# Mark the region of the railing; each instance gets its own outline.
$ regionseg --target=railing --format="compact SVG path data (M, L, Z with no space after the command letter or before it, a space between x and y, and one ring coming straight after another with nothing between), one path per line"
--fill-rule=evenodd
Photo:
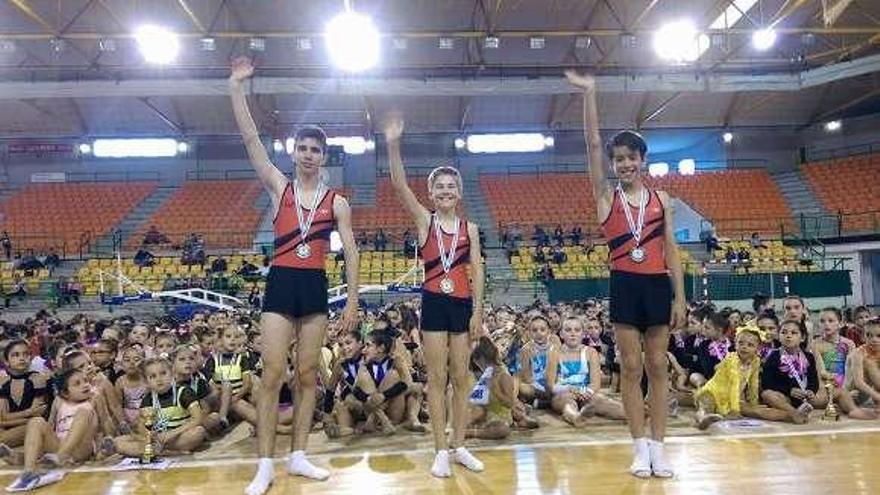
M127 171L115 171L113 172L75 172L66 174L66 182L124 182L147 181L160 181L160 173L147 171L143 172Z
M822 239L843 237L847 233L875 233L880 232L880 211L857 213L840 213L828 215L801 215L790 217L760 218L724 218L708 220L701 220L701 232L711 231L710 226L715 226L715 230L727 237L738 236L742 239L747 239L754 232L765 234L772 232L780 238L803 237Z
M185 176L187 181L220 180L230 180L253 179L257 178L256 172L250 167L245 169L211 170L195 170L187 171Z
M835 148L818 150L807 150L806 155L806 163L822 161L837 158L877 153L880 153L880 142L874 142Z

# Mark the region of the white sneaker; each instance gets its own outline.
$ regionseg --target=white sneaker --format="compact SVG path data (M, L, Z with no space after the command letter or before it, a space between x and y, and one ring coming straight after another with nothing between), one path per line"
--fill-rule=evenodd
M436 454L431 470L432 475L439 478L449 478L452 474L449 459L449 451L445 450L439 450Z
M650 459L651 469L653 476L660 478L670 478L674 477L674 468L667 462L664 451L664 443L649 439L648 444Z
M631 474L639 478L649 478L652 473L650 452L649 451L648 441L645 437L634 439L634 459L629 469Z
M482 472L484 469L484 464L471 454L468 450L463 447L458 447L452 451L454 460L468 469L475 472Z

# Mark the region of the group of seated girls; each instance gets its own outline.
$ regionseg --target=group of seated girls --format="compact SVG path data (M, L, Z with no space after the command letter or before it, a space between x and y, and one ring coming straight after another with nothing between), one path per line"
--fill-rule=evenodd
M670 384L679 403L696 406L698 428L703 429L724 418L747 417L800 424L809 421L811 410L828 407L829 395L842 412L854 419L877 419L876 406L880 405L880 369L878 363L880 340L872 341L873 335L880 335L880 322L866 321L857 331L867 342L859 347L843 335L842 315L839 309L830 307L820 311L818 335L810 336L803 320L790 318L779 321L772 311L766 311L736 329L732 328L725 312L716 312L709 305L690 311L687 326L672 332L669 346Z
M0 323L0 353L4 370L0 377L0 458L24 469L13 487L26 490L43 484L54 469L90 460L142 455L149 423L157 455L185 454L202 449L238 424L255 424L261 371L259 327L250 316L196 313L184 323L164 316L149 326L126 316L110 321L92 321L81 314L64 323L43 311L19 326ZM839 309L829 308L820 312L816 337L808 336L803 317L779 322L772 312L742 315L705 306L691 307L686 326L672 331L669 342L670 387L677 405L696 407L699 427L706 428L718 419L741 416L799 423L807 422L811 409L827 405L829 389L842 412L855 419L875 419L880 398L880 323L864 317L844 326ZM543 409L574 427L585 427L594 415L623 423L624 411L618 399L619 363L612 328L602 302L588 301L582 303L489 308L484 316L484 328L469 357L473 381L468 436L504 440L515 430L537 428L535 409ZM319 361L317 401L313 425L332 440L367 433L390 435L401 429L425 433L427 375L418 326L419 300L413 300L361 312L359 331L340 333L335 322L330 323ZM278 434L292 433L295 371L291 364L279 398ZM295 363L296 342L290 343L290 363Z

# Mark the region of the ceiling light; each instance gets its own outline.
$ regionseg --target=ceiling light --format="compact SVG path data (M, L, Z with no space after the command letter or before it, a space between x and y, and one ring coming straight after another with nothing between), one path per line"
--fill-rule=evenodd
M500 39L496 36L488 36L484 38L484 48L489 49L498 49L500 46Z
M408 39L400 37L392 38L392 45L395 50L406 50L408 47Z
M448 37L440 37L438 41L438 48L442 50L450 50L454 48L454 38Z
M273 150L277 153L281 153L284 149L284 145L281 140L277 139L273 141Z
M830 121L825 124L825 130L829 132L834 132L839 131L842 127L842 122L839 120L832 120L834 121Z
M648 171L650 176L655 177L661 177L669 173L669 164L665 162L658 162L649 164Z
M53 51L57 53L63 52L66 47L66 42L64 39L56 38L51 38L50 41L50 46Z
M752 39L752 43L755 48L760 51L766 51L774 45L777 38L776 32L770 28L764 28L753 33Z
M266 47L266 43L264 38L254 37L249 39L248 47L252 51L261 52L265 51Z
M591 46L592 42L592 38L585 36L580 36L575 39L575 48L579 50L583 50L587 49Z
M695 173L696 165L695 160L690 158L679 161L678 166L678 170L681 175L692 175Z
M530 49L535 50L540 50L545 48L546 44L546 38L542 36L534 36L529 38L529 45Z
M327 143L328 146L342 146L345 153L355 155L363 155L367 150L374 149L375 145L361 136L340 136L338 137L328 138Z
M177 145L177 150L179 154L186 154L189 150L189 144L186 142L180 141Z
M733 133L729 132L725 132L722 136L723 141L728 144L732 142L734 138L734 137Z
M12 40L0 39L0 53L11 53L15 52L16 48L15 42Z
M98 45L99 51L109 53L115 52L117 47L115 39L111 38L103 38L98 41Z
M466 141L462 138L456 138L454 141L454 145L456 149L461 149L465 148L466 144Z
M345 11L334 18L326 25L325 36L330 57L333 62L338 68L352 72L359 72L375 66L379 62L380 46L379 33L372 21L368 16L352 11Z
M709 40L707 36L698 32L692 21L688 20L681 20L667 24L654 34L654 50L660 58L675 62L693 62L708 48Z
M91 153L92 149L91 147L92 146L87 143L81 143L78 148L80 153L83 154L87 154Z
M312 39L307 37L306 37L296 39L296 44L297 50L302 51L308 51L312 50L313 46Z
M163 28L151 25L147 25L140 28L135 35L136 40L144 59L148 62L158 64L168 64L175 60L179 51L179 41L177 35Z
M94 141L92 147L94 156L98 157L109 158L150 157L174 157L178 152L179 143L175 139L165 138L159 139L99 139Z
M216 51L216 42L215 38L208 37L204 37L199 40L200 51L211 52Z
M548 137L538 133L518 133L516 134L480 134L468 136L466 140L466 147L470 153L534 152L543 151L548 145Z

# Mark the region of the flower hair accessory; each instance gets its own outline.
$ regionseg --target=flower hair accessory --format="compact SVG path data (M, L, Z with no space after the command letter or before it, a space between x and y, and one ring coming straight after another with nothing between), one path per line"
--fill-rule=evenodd
M768 341L768 337L766 332L760 328L752 320L747 324L736 328L736 335L738 338L741 333L750 333L758 337L759 342L764 342Z

